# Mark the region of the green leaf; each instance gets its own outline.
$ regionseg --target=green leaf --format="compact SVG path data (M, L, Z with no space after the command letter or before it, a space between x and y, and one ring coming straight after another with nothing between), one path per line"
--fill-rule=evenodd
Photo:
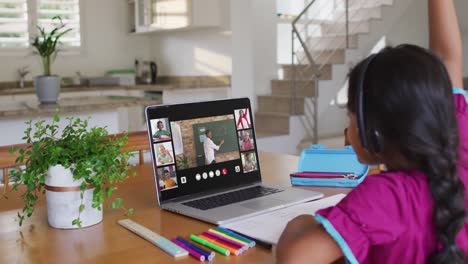
M107 187L106 190L106 198L110 198L113 192L113 191L117 189L116 187L110 186L112 187Z
M82 203L79 208L79 213L82 213L84 211L85 207L84 203L83 205Z
M54 123L55 122L59 122L60 120L59 116L57 115L56 114L53 118Z
M134 208L131 208L127 210L124 215L128 217L129 216L130 216L134 215Z
M120 208L120 207L122 203L122 198L116 198L112 203L112 207L113 209L117 209Z

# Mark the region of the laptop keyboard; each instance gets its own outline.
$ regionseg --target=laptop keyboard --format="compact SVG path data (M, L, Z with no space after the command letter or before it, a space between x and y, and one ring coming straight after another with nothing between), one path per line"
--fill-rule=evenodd
M226 193L196 200L191 201L183 203L185 205L196 208L202 210L206 210L227 205L239 202L265 196L283 191L278 189L261 186L257 186L235 191Z

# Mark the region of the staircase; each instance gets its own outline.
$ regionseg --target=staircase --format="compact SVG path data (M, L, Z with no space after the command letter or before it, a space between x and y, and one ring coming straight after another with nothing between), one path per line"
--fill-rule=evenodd
M334 79L338 79L344 83L346 77L346 72L333 70L338 66L348 63L347 54L351 51L359 48L359 37L370 33L372 21L382 20L382 8L391 6L394 0L313 0L307 6L293 21L293 45L292 64L284 65L279 65L282 72L281 78L271 80L271 95L258 95L257 100L258 106L255 118L257 135L259 139L277 137L291 134L290 127L291 117L299 118L305 132L305 136L299 140L298 149L302 149L318 141L318 113L317 107L319 99L319 88L322 84ZM336 87L336 91L342 87Z

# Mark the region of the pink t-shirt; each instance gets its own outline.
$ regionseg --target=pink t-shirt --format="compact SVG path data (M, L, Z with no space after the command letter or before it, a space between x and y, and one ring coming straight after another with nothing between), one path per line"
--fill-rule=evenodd
M251 140L250 139L246 141L242 141L241 146L241 150L244 151L254 149L254 146Z
M416 170L388 172L368 177L342 200L338 205L318 211L315 219L322 224L327 231L336 241L340 246L346 258L349 263L426 263L428 258L440 247L434 229L433 217L434 213L433 200L426 177L422 172ZM461 95L454 95L460 139L458 171L459 175L468 191L468 107L465 98ZM468 253L468 223L466 223L456 238L457 246ZM468 196L465 192L465 207L468 212Z

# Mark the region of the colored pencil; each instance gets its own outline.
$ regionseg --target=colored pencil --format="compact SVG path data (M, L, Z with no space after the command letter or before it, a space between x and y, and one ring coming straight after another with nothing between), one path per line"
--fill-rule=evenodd
M240 249L242 248L237 248L225 243L218 241L217 240L205 235L201 234L198 235L198 236L203 239L220 247L224 248L228 250L233 254L236 255L236 256L242 254L244 250Z
M232 254L238 256L244 252L242 249L233 247L227 244L225 244L212 238L208 236L202 235L204 234L199 234L198 236L204 239L209 242L214 244L218 246L226 249L230 251L231 253Z
M252 247L255 246L256 242L250 239L243 236L232 231L221 227L217 227L216 230L217 230L224 233L228 234L236 238L246 242Z
M190 237L191 240L200 244L207 247L219 252L220 253L226 256L229 256L231 252L228 250L224 248L209 242L210 241L208 241L193 234L191 234Z
M248 246L237 242L233 240L219 235L210 231L205 231L207 232L203 232L203 234L209 236L214 238L212 239L216 239L233 246L237 248L241 248L241 249L245 250L249 248Z
M205 256L194 250L183 243L174 238L171 241L179 246L184 249L188 251L190 255L200 261L205 261Z
M209 231L217 234L221 236L235 241L241 244L245 245L249 247L251 247L249 243L245 241L239 239L233 236L222 232L214 229L209 229Z
M196 251L205 256L205 257L208 261L212 261L215 256L215 254L213 251L209 252L204 250L189 242L181 237L177 237L176 239L180 242L191 248Z

